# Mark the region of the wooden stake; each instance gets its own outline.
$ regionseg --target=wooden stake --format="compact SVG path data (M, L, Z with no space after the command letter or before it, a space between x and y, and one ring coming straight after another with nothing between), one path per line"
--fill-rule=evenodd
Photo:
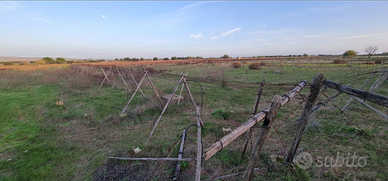
M186 130L183 130L183 131L180 147L178 157L178 159L181 159L183 154L183 150L186 134ZM175 181L179 178L178 177L181 167L179 162L178 162L175 173L173 179Z
M255 114L256 115L259 103L260 102L261 96L265 82L265 78L263 78L261 82L261 83L256 99L253 112L252 114L252 118ZM245 154L246 150L248 144L250 139L251 139L251 129L253 128L250 128L247 132L246 138L244 142L242 153L242 155Z
M241 125L230 133L226 135L215 143L205 150L205 160L209 159L223 148L228 145L248 130L253 126L259 121L265 117L265 113L263 113L269 111L269 107L267 107ZM292 90L282 97L281 104L282 106L288 102L293 97L299 92L301 91L306 84L306 81L303 81L300 83Z
M128 70L133 80L136 85L137 87L138 85L138 84L133 75L129 67ZM140 92L145 99L146 97L142 90L140 88ZM143 78L144 78L144 77L143 76Z
M185 76L183 80L184 86L185 86L187 91L190 98L196 114L197 122L198 120L202 128L204 126L203 124L203 120L202 122L198 108L196 104L189 88L186 81Z
M157 125L163 115L169 104L174 96L173 96L178 88L184 77L184 74L181 74L181 78L178 83L178 84L175 88L172 94L165 105L165 106L160 115L155 123L155 124L150 134L148 139L145 144L146 147L147 145L150 140L152 136L154 131L155 131Z
M128 102L123 110L122 109L121 115L123 115L126 109L136 94L138 90L139 90L142 83L147 74L148 71L147 70L144 74L143 78L142 78L137 87L135 91L132 95L132 96Z
M280 106L281 96L276 96L274 97L270 108L268 114L267 114L262 126L260 128L258 137L252 151L248 166L246 172L244 176L244 181L248 181L252 180L253 176L253 172L256 164L259 159L265 140L273 122L274 122L276 116L278 111L278 109Z
M293 162L293 160L296 154L299 144L301 140L307 123L308 123L309 117L313 108L317 101L317 98L323 85L324 77L322 74L315 74L314 78L310 87L310 94L307 99L304 109L299 119L299 122L296 134L295 135L294 139L285 161L289 164L289 163Z
M183 91L184 85L182 85L181 90L179 96L181 97ZM180 99L178 99L177 104L178 106L180 102ZM187 77L188 73L189 72L186 72L185 77Z

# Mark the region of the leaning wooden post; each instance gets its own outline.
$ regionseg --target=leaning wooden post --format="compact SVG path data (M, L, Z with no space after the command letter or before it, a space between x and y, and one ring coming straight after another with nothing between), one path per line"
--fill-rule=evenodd
M157 97L161 105L162 107L163 105L162 100L161 99L156 89L156 88L148 75L148 73L146 76L149 82L154 90Z
M132 92L132 91L128 85L127 84L120 72L118 68L116 67L118 66L115 66L116 70L117 70L120 77L129 91Z
M154 126L150 134L148 139L145 143L145 145L146 147L151 138L155 130L157 125L164 113L167 108L173 97L173 96L177 90L182 81L184 77L184 74L181 74L181 78L178 83L178 84L175 88L172 94L165 105L164 109L163 109L154 125Z
M138 84L131 71L129 67L128 70L133 80L136 85L137 87L138 85ZM140 90L141 95L142 94L145 99L146 97L141 89Z
M132 96L128 102L123 110L122 109L121 115L122 117L126 109L136 94L138 90L139 90L142 83L147 74L148 71L147 70L144 74L143 78L142 78L137 87L135 91L132 95Z
M286 163L291 163L293 160L295 156L304 131L307 123L308 123L309 117L313 108L317 101L317 98L323 85L324 77L322 74L316 74L313 79L312 83L310 87L310 94L307 99L307 101L301 115L299 119L300 120L298 126L295 136L290 149L287 156L286 157Z
M265 141L268 133L272 124L274 121L281 103L280 102L282 98L282 97L278 95L273 98L273 100L271 106L266 116L262 126L260 128L258 137L253 148L249 162L246 173L244 176L244 181L248 181L252 180L253 176L253 172L256 164L258 160Z
M180 147L178 157L178 159L181 159L182 158L184 145L186 134L186 130L183 130L183 131ZM181 162L178 162L175 173L173 179L175 181L178 179L178 176L181 168L180 163Z
M183 91L184 85L182 85L181 90L179 96L181 97ZM177 102L177 105L179 105L180 101L180 97ZM189 72L186 72L185 77L187 77L188 73Z
M255 114L256 116L258 106L261 98L261 96L265 82L265 78L263 78L261 82L261 83L256 99L254 109L252 114L252 118ZM247 132L246 138L244 142L242 153L242 155L244 155L248 144L250 139L251 139L251 132L252 128L250 128Z
M102 71L105 77L104 78L98 90L100 90L100 89L105 81L106 80L110 81L109 80L109 79L103 68L100 66L100 68ZM111 69L111 67L108 71L108 75L109 73Z
M200 112L195 102L191 92L187 84L185 77L183 79L184 86L185 86L187 91L190 98L196 114L196 118L198 122L199 121L202 128L203 126L203 121L202 121L200 116Z

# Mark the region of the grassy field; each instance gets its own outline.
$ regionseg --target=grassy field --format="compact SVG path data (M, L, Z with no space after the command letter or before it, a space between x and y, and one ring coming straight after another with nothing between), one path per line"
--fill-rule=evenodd
M93 68L80 68L76 66L60 66L34 70L0 70L0 180L171 180L175 171L176 163L170 162L149 162L108 160L112 156L135 157L177 157L181 132L195 122L194 112L186 91L183 91L184 101L180 104L172 103L163 116L149 144L144 147L155 118L162 109L158 103L153 90L148 82L144 82L142 89L147 98L137 94L129 106L126 117L120 117L120 113L132 94L126 90L121 80L117 75L98 90L99 85L103 79L102 72ZM271 129L268 140L264 146L258 166L261 170L255 175L255 180L388 180L388 154L388 121L355 100L344 113L349 116L350 120L331 103L319 110L311 119L300 146L301 151L310 153L314 159L318 157L336 157L338 153L344 157L349 153L367 157L367 163L362 167L321 167L314 165L306 170L296 167L285 167L281 163L271 160L271 155L284 156L289 148L296 130L297 120L303 109L303 100L308 94L309 90L307 86L301 93L280 109L274 126L279 130ZM224 136L222 128L235 128L250 118L257 92L262 78L267 78L259 108L266 108L274 95L284 95L303 79L310 82L316 73L323 73L326 79L359 88L370 75L370 71L381 70L381 65L348 64L338 65L327 63L302 63L294 65L290 62L274 61L269 63L260 70L248 70L247 65L239 69L232 69L229 62L215 64L177 65L158 65L154 67L157 71L149 75L161 95L171 94L178 82L180 74L188 72L188 79L195 80L201 84L203 89L194 82L188 83L198 105L203 105L202 113L205 125L202 132L204 149L208 147ZM245 138L245 134L209 160L203 161L202 180L246 170L248 156L240 153L241 146ZM189 128L183 158L196 158L196 128ZM182 162L181 180L193 180L195 172L195 162ZM334 100L335 105L342 108L350 97L342 94ZM119 69L133 91L136 87L126 69ZM375 93L388 96L388 84L384 83ZM141 80L142 74L140 67L132 67L137 81ZM388 108L370 103L374 107L387 114ZM324 95L333 95L335 91L323 88ZM135 155L131 150L137 146L143 151ZM377 79L376 75L366 86L365 90ZM254 139L257 135L258 126L254 126L253 131ZM63 101L65 106L56 106L56 101ZM228 180L241 180L241 176L236 176ZM362 127L365 131L357 131L356 126ZM325 96L319 95L319 101L325 100Z

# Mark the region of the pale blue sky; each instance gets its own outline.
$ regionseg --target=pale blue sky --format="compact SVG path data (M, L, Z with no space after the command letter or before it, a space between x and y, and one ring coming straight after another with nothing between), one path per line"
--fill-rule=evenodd
M231 56L249 56L283 54L339 54L349 49L363 53L366 46L375 45L379 47L378 52L388 51L388 2L308 2L304 1L294 2L280 2L248 1L244 2L158 1L147 1L143 2L129 1L117 1L113 2L95 1L76 2L62 1L43 1L39 2L28 1L0 2L0 56L54 57L77 58L108 58L139 57L150 58L154 57L189 56L217 57L227 54Z

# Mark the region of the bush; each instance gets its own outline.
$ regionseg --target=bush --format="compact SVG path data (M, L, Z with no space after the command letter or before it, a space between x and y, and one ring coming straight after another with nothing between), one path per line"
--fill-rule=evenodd
M266 62L260 62L260 66L266 66L267 65Z
M335 64L346 64L346 60L342 59L336 59L332 62Z
M42 65L46 64L46 61L42 59L38 61L37 60L36 64L41 65Z
M232 68L240 68L241 67L241 63L237 62L235 62L231 64Z
M382 60L377 60L373 63L377 64L381 64L382 62Z
M14 65L14 63L12 62L4 62L3 65Z
M227 120L231 115L231 112L219 109L218 109L214 111L210 114L215 118Z
M261 68L260 64L258 63L253 63L249 65L249 69L254 70L260 70Z

